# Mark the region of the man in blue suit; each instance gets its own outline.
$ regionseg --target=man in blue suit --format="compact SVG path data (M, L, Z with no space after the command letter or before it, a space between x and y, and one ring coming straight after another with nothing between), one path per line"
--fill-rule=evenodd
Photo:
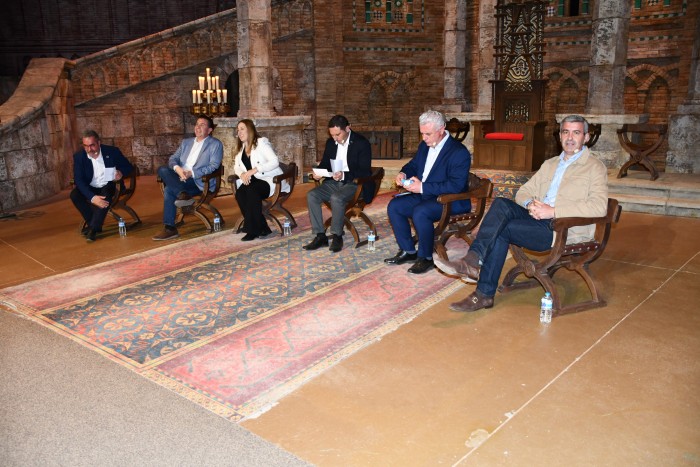
M116 191L116 182L120 182L123 176L129 175L134 168L117 147L102 145L98 134L91 129L84 132L82 140L83 150L77 152L73 155L74 165L74 181L75 187L70 194L70 199L81 214L85 222L85 226L80 233L86 237L88 242L94 242L98 233L102 231L103 224Z
M441 195L467 191L471 157L467 148L453 138L445 128L445 115L433 110L424 112L419 118L419 128L423 140L420 144L414 158L402 168L396 179L396 184L403 187L407 190L405 195L401 194L392 199L387 208L389 217L400 251L394 256L384 260L387 264L397 265L409 262L415 263L408 269L408 273L421 274L433 268L434 223L441 218L442 206L436 199ZM456 202L452 206L452 213L457 214L471 211L470 199ZM412 219L418 238L418 249L416 250L409 219Z
M174 154L169 158L168 165L159 167L158 174L165 186L164 191L163 230L151 238L156 241L170 240L179 237L175 222L177 207L183 207L193 204L192 196L200 194L204 188L202 177L211 173L218 169L221 164L223 156L223 145L221 141L211 136L214 126L213 121L208 115L198 115L194 130L196 137L185 139ZM209 188L213 190L215 186L215 180L211 180Z

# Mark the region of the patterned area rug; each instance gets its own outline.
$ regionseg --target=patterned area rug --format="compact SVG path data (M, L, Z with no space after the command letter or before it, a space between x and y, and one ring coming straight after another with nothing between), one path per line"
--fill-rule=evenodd
M346 244L340 253L330 253L326 248L307 252L300 247L311 239L307 216L299 216L299 227L292 236L245 243L229 231L212 234L107 263L0 290L0 304L5 309L22 314L122 364L222 416L237 421L260 414L275 404L279 399L325 369L400 326L452 292L462 284L435 271L417 276L406 273L407 266L390 267L382 261L397 250L385 213L387 194L376 200L368 211L379 227L376 252Z

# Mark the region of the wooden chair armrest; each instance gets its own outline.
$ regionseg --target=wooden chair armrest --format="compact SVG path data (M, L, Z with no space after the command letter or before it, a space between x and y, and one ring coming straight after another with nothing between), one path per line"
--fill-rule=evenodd
M443 194L438 196L437 201L443 205L452 203L452 202L469 199L473 197L471 190L467 192L458 193L450 194Z

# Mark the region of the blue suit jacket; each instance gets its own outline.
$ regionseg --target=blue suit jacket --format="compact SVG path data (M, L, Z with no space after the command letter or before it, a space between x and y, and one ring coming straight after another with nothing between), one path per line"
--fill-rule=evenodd
M451 136L449 136L438 156L426 179L423 183L422 199L426 200L435 199L442 194L451 194L467 191L469 174L471 162L471 155L466 147ZM400 170L405 174L407 179L416 176L418 180L422 178L427 159L429 149L425 142L421 142L414 158ZM471 209L470 199L453 203L453 212L465 212Z
M74 165L74 183L84 197L89 200L93 198L94 194L90 187L90 183L94 175L93 166L85 150L80 150L73 155ZM101 144L100 146L105 166L111 168L115 168L121 172L123 176L129 175L134 168L117 147Z
M368 140L360 134L351 130L349 144L347 154L348 171L344 173L344 180L348 182L358 178L371 176L371 146ZM337 153L337 144L332 138L328 138L321 162L317 166L332 172L331 160L335 160ZM367 203L371 202L374 191L374 183L367 183L363 185L363 198Z
M204 187L201 177L217 170L221 164L223 157L223 145L221 141L210 135L204 141L202 148L193 168L193 178L195 183L201 191ZM184 167L186 160L195 141L195 137L184 139L177 150L169 159L168 165L172 170L176 165ZM210 180L210 190L215 189L215 180Z

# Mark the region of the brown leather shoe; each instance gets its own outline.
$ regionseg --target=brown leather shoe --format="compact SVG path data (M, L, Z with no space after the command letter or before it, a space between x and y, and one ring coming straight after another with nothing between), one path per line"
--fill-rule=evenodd
M448 261L438 257L433 258L436 267L447 274L464 278L468 282L475 282L479 280L480 268L478 256L474 253L470 251L465 257L455 261Z
M161 241L173 239L179 237L179 234L176 228L166 225L161 232L153 236L151 240L157 241Z
M450 304L449 308L454 311L463 312L473 312L482 309L488 309L493 307L494 301L493 297L487 297L475 290L474 292L461 301Z

